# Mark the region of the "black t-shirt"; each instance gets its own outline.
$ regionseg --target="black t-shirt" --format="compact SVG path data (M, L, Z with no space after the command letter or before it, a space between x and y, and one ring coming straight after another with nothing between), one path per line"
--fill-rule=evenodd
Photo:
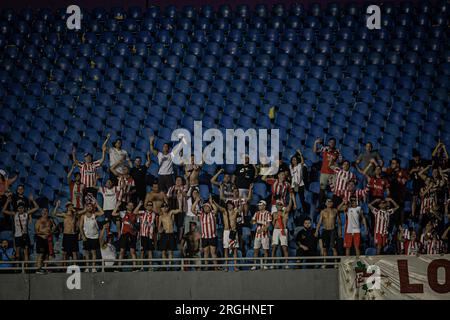
M249 189L250 185L250 184L254 182L256 173L253 165L238 165L235 170L234 175L236 176L235 183L236 187L240 189Z
M147 167L143 166L138 167L140 168L134 167L130 170L130 174L134 180L137 189L139 189L145 187L147 182Z
M25 208L25 210L29 210L31 207L31 203L29 199L24 196L19 196L18 194L14 194L12 197L12 199L11 203L13 207L13 211L17 211L17 209L19 205L23 205Z
M315 252L316 250L317 244L317 240L314 235L314 232L312 228L308 229L302 229L302 230L298 232L297 236L296 241L299 247L300 244L305 246L308 247L309 251Z

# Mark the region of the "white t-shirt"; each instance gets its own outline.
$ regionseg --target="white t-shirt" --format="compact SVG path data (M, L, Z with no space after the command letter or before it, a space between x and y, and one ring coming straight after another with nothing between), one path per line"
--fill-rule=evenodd
M110 168L111 167L116 163L120 161L123 157L125 155L127 161L129 158L127 151L122 149L121 150L117 150L115 147L109 149L110 164ZM123 164L116 167L116 171L121 174L123 174L123 172L124 164Z
M298 164L298 165L294 167L290 166L290 171L292 179L292 187L303 186L304 186L303 175L303 169L304 165L302 164Z
M360 213L362 209L359 206L354 208L350 208L347 210L346 219L346 233L352 234L355 233L360 233L360 223L359 219Z
M192 208L193 202L191 197L189 197L187 201L187 209L186 216L196 217L194 216L196 215L192 212ZM199 211L201 207L202 203L201 202L203 201L200 201L198 205L197 211Z
M108 243L107 243L105 248L101 247L101 252L102 260L115 260L116 258L116 252L115 248L112 244ZM114 262L110 261L104 263L106 267L107 266L113 266L114 264Z
M93 216L89 217L86 215L84 215L84 219L83 230L86 237L86 238L91 239L98 239L99 237L99 232L97 223L95 215L91 215Z
M15 237L20 237L24 234L28 234L28 220L29 218L27 212L25 212L22 214L17 213L14 215L15 231Z
M160 153L159 151L157 156L159 165L158 175L169 175L173 174L173 162L172 155L173 154L169 153L165 155L161 152Z
M99 189L99 193L103 196L103 209L104 211L109 210L114 210L116 206L118 193L119 193L119 188L116 186L112 187L114 188L109 189L105 187L103 187Z

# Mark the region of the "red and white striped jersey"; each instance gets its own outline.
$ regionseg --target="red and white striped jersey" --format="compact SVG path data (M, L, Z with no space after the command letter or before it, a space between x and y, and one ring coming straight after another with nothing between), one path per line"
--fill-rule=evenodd
M201 230L202 234L201 235L202 239L207 239L214 238L217 236L216 231L216 219L215 215L212 211L208 213L204 212L206 211L201 210L199 214L201 226Z
M255 238L267 238L269 235L268 231L264 231L260 233L257 232L263 228L263 226L267 226L272 220L272 215L269 211L265 210L263 211L257 211L254 216L253 219L256 223L257 225Z
M120 176L118 180L119 195L118 198L119 201L127 202L130 200L129 197L128 187L132 187L136 185L135 184L134 179L130 176L126 177L122 176Z
M358 189L353 191L347 190L345 190L342 194L341 199L342 197L343 201L348 203L352 197L355 197L358 205L363 201L365 200L369 191L369 187L367 186L363 189Z
M147 210L143 211L140 211L139 221L140 223L140 236L151 238L153 238L155 226L156 224L156 213L152 211L148 211Z
M426 240L422 243L423 247L423 250L425 254L440 254L443 250L443 244L442 240L432 239L428 239L430 240Z
M73 181L71 181L69 185L70 193L70 198L73 205L75 209L82 209L84 206L84 199L85 185L81 183L77 183Z
M405 239L404 244L405 255L416 255L419 253L420 249L420 244L418 241L406 240Z
M266 181L270 186L271 184L271 191L272 195L271 202L272 205L276 205L276 200L281 200L285 205L287 202L287 194L291 192L291 187L289 183L285 181L282 182L277 179L267 179Z
M340 168L335 168L334 170L336 174L334 183L331 187L334 194L340 197L344 194L347 189L347 186L350 181L356 181L356 175L350 171L346 171Z
M420 213L421 215L425 214L429 214L432 208L434 207L437 202L437 197L435 192L427 192L423 197L422 195Z
M394 210L393 209L383 210L374 208L372 211L375 217L375 227L374 225L375 234L379 234L384 235L388 234L389 218L391 214L393 214Z
M81 181L87 188L93 187L96 185L97 179L97 175L96 171L101 165L100 161L96 160L95 162L89 163L84 162L80 163L79 164L80 169Z

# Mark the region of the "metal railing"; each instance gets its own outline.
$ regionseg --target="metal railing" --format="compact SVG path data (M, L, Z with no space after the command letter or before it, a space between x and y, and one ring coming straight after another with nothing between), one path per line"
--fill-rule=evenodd
M317 268L336 268L339 264L342 256L313 256L311 257L241 257L236 258L232 257L202 258L178 258L128 259L103 259L89 260L85 259L75 260L47 260L42 263L42 269L46 271L55 272L66 272L68 267L75 265L79 267L81 271L96 269L96 272L115 271L142 271L189 271L212 270L224 270L238 268L241 270L247 270L253 268L257 268L263 270L283 268L290 269ZM37 271L36 261L0 261L0 273L12 272L23 273ZM1 265L13 265L10 267L4 267Z

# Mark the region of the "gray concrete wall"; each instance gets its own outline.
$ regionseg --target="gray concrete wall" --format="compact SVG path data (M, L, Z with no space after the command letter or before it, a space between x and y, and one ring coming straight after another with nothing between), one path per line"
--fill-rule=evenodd
M105 273L81 273L81 290L68 290L66 284L67 274L28 275L22 274L0 275L0 299L129 299L196 300L245 299L252 300L271 299L338 299L338 271L334 269L320 269L318 270L283 270L224 272L205 271L199 272L169 272Z

